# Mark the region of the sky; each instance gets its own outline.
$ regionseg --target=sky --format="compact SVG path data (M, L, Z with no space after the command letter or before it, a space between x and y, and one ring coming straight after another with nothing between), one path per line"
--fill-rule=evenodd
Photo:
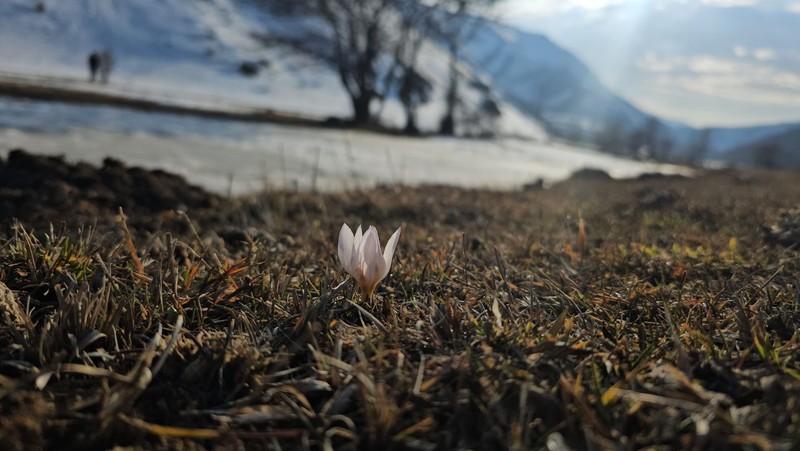
M506 0L498 12L508 23L525 30L544 34L586 63L607 87L649 113L697 126L738 126L800 121L800 0Z

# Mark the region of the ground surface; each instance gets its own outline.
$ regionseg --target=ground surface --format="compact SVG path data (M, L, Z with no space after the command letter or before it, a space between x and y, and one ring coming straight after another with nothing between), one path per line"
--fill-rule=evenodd
M28 99L38 99L84 105L108 105L148 112L158 112L255 122L278 123L313 126L325 126L325 121L319 118L305 117L295 114L280 113L269 109L220 104L218 98L194 103L171 99L162 93L141 93L109 88L105 85L88 84L82 80L75 80L53 77L39 77L12 75L0 73L0 95Z
M335 194L272 192L247 198L225 199L209 195L167 174L128 168L110 160L101 168L64 166L63 162L16 153L0 166L3 237L0 252L0 334L0 449L140 447L166 449L527 449L608 448L757 449L788 448L800 439L800 307L798 300L800 214L790 210L800 198L800 178L796 174L719 172L692 179L657 177L617 182L592 173L534 192L498 192L435 187L374 189ZM398 226L404 227L392 271L371 301L360 302L336 259L336 238L341 223L375 225L384 239ZM128 232L118 213L123 205Z

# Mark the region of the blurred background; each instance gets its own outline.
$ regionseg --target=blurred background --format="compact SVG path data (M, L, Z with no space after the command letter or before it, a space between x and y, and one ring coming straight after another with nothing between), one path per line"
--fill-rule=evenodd
M735 165L783 168L800 167L800 49L800 2L783 0L297 0L6 0L0 3L0 151L22 148L34 153L65 155L68 160L97 163L110 156L130 164L169 170L215 192L236 194L271 188L340 190L384 184L445 184L470 187L517 188L554 182L581 168L598 168L617 178L653 172L688 174L697 166L717 167Z

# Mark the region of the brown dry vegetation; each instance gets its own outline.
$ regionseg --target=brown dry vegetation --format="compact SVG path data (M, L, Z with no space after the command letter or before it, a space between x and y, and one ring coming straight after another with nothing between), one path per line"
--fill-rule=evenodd
M227 201L213 197L189 207L188 215L150 209L125 197L129 235L113 202L98 204L76 194L8 225L0 256L0 332L0 449L141 447L159 449L580 449L585 448L788 449L800 439L800 316L797 242L800 220L790 209L800 198L800 176L786 173L717 172L691 179L657 177L630 181L578 178L535 192L496 192L435 187L378 189L335 194L275 192ZM336 236L342 223L376 225L384 240L398 226L404 227L393 269L370 303L349 304L358 297L336 260ZM82 214L70 219L72 198L93 213L94 232ZM0 179L0 202L20 194ZM48 229L47 217L67 225Z
M83 80L46 77L36 79L0 74L0 95L19 98L70 103L82 105L111 105L121 108L150 112L170 113L200 117L241 121L272 123L287 125L318 126L325 125L322 121L298 115L284 113L268 109L243 109L239 111L228 108L198 107L188 106L128 95L122 93L104 92L93 90L82 84Z

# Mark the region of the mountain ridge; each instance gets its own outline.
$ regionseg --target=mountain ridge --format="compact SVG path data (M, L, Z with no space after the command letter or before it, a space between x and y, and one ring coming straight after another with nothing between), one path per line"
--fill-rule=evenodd
M466 45L467 61L474 69L481 71L494 80L496 88L505 95L506 99L522 110L543 121L549 130L568 136L576 133L576 127L581 133L597 134L611 126L622 125L625 132L629 134L644 126L648 118L655 117L665 127L674 143L679 157L701 137L701 133L707 130L709 142L708 157L715 157L740 147L758 142L800 126L796 123L784 123L735 127L694 127L678 121L664 119L643 110L630 101L608 89L580 58L559 46L545 35L521 30L507 25L487 22L475 39ZM507 43L505 47L496 45L497 41ZM508 62L502 67L494 61ZM527 80L528 84L521 84L518 80Z

